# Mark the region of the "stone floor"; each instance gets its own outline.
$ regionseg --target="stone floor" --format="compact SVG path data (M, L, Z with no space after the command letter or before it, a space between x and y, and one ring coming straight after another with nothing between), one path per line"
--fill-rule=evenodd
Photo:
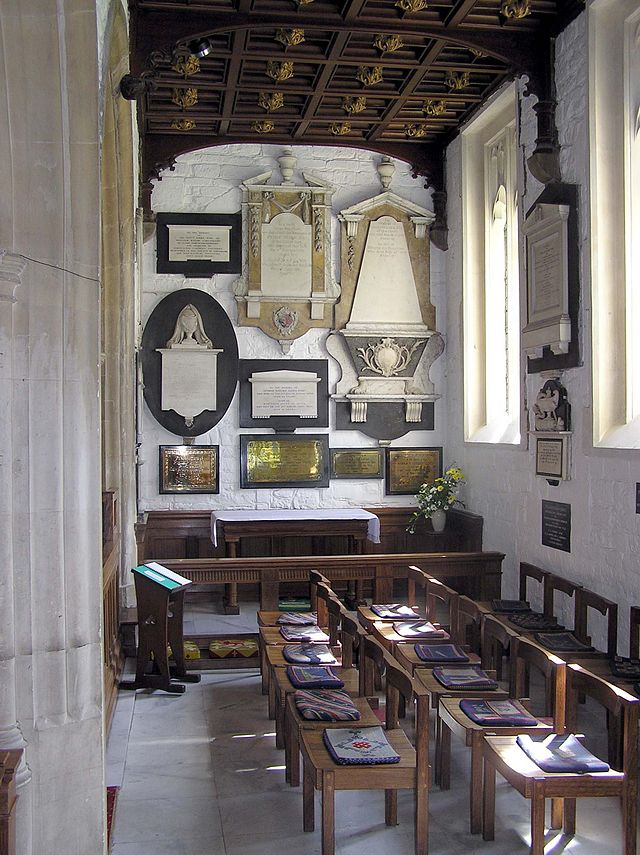
M258 670L205 672L200 683L189 685L184 696L172 696L159 692L122 692L118 700L107 751L107 785L120 785L113 835L112 855L313 855L320 852L319 798L316 794L316 832L302 832L301 791L284 783L283 753L275 748L273 724L268 718L266 699L261 693ZM498 781L495 842L488 843L468 832L468 749L454 742L451 791L442 792L435 788L430 793L430 855L469 853L489 855L527 855L529 804L503 782ZM399 792L399 826L385 827L383 793L343 792L336 794L336 852L340 855L413 855L412 794ZM616 799L587 799L578 802L578 836L568 841L556 832L549 833L546 853L569 852L578 855L599 855L621 852L621 817ZM228 622L235 631L255 629L255 607L244 606L241 617L216 619L216 633ZM205 609L194 606L184 624L198 632L213 631Z

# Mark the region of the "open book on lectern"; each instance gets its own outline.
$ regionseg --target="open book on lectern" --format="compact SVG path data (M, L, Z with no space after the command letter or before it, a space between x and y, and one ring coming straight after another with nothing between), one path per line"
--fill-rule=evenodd
M178 574L156 562L149 562L149 563L137 566L133 571L161 585L171 591L181 588L193 583L191 580Z

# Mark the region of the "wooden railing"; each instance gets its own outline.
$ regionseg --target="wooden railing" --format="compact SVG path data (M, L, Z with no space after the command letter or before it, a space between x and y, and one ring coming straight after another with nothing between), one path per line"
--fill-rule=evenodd
M17 798L16 789L16 773L21 761L22 749L0 750L0 855L16 855L15 820L15 814L14 809Z
M280 582L307 582L310 570L319 570L333 582L354 583L358 597L363 594L366 585L371 586L374 599L378 602L392 602L394 581L407 578L409 565L414 565L428 572L436 578L448 581L462 593L480 600L489 600L500 597L503 554L498 552L467 552L427 553L422 552L402 554L297 556L237 558L218 558L154 559L196 583L223 584L234 582L240 585L260 585L260 608L270 610L277 608Z

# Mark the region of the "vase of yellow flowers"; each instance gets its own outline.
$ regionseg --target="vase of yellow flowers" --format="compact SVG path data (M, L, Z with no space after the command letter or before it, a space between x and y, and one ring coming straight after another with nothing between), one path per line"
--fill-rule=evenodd
M414 533L416 525L421 517L427 518L431 520L432 527L435 532L440 532L444 530L446 523L446 510L457 505L464 506L457 496L460 487L465 483L464 474L455 464L447 469L442 477L437 478L432 482L422 484L416 495L418 507L412 515L407 531Z

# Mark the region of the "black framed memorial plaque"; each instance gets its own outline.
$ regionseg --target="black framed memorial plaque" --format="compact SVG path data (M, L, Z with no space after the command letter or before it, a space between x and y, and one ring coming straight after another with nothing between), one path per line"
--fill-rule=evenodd
M536 438L536 474L551 479L562 479L566 478L566 464L565 443L562 437L547 437L545 438Z
M187 494L206 493L215 494L219 493L219 446L191 445L159 446L159 494Z
M385 494L390 495L406 495L415 494L423 483L430 482L442 475L442 461L443 451L442 447L423 448L419 447L405 448L395 448L391 447L385 449Z
M330 452L331 457L330 466L330 478L335 479L382 479L384 472L382 449L372 448L333 448Z
M263 359L239 360L240 398L240 427L269 428L284 432L292 432L298 428L320 428L329 427L328 360Z
M242 488L303 487L329 487L329 456L328 435L307 434L294 436L254 435L241 435L240 483Z
M571 552L571 504L546 500L542 500L542 545L568 552Z
M189 278L208 278L216 273L240 273L242 265L242 218L239 212L232 214L200 214L160 213L156 214L157 234L157 265L156 269L158 273L180 273Z

